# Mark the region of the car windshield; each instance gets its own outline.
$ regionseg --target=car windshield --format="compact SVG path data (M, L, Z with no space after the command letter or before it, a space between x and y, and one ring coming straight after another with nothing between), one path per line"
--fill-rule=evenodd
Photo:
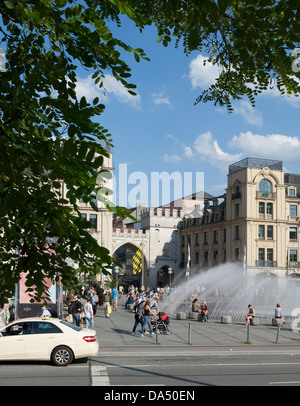
M78 327L65 321L60 321L60 323L71 328L72 329L76 331L80 331L82 330Z

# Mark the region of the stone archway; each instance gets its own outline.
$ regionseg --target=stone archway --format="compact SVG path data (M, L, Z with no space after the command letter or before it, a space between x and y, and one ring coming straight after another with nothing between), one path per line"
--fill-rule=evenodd
M139 247L134 244L130 242L125 242L121 245L114 251L113 255L114 259L121 263L122 267L120 270L119 277L121 278L125 285L133 285L139 287L144 283L144 279L146 272L145 273L146 267L146 259L143 253L143 274L137 274L137 275L133 273L132 259Z

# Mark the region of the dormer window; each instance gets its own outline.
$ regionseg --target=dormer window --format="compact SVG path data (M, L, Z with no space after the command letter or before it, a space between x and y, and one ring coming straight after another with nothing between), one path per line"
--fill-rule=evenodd
M293 188L289 188L288 193L289 196L296 196L296 190Z

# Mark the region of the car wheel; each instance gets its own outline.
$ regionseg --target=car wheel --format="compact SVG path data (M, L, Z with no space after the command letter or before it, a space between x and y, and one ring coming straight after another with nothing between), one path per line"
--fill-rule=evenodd
M69 348L65 346L59 346L53 350L51 357L52 362L57 366L66 366L70 364L73 360L73 354L70 348Z

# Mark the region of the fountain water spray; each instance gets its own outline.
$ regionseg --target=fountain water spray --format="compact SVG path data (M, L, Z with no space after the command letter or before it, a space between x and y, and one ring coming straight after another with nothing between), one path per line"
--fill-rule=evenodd
M197 297L200 304L204 300L208 303L210 318L218 320L224 315L230 315L235 320L244 321L248 310L248 304L252 304L256 311L256 315L268 319L274 318L274 310L277 303L280 303L284 316L291 316L294 308L300 307L300 279L284 278L279 278L271 273L259 273L254 277L250 277L247 272L240 263L226 263L198 273L191 271L189 279L179 283L174 294L170 295L167 300L160 305L161 310L174 315L180 309L188 312L192 310L192 298ZM176 285L175 280L173 285Z

